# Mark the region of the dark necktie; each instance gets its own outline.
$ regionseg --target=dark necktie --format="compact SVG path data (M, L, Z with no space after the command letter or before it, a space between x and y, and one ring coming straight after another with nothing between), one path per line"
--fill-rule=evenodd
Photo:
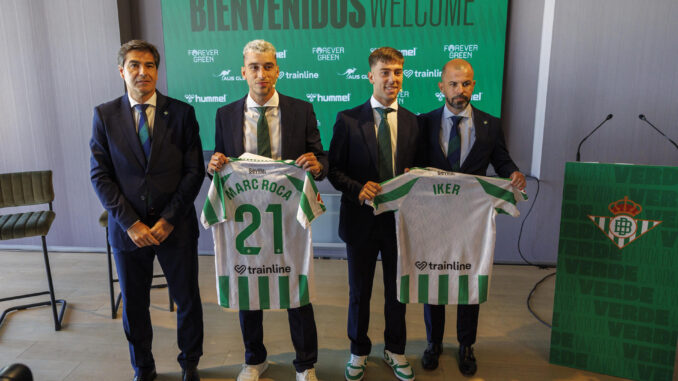
M259 118L257 124L257 151L258 155L259 155L271 158L272 157L271 150L271 146L269 128L266 116L266 111L269 107L256 107L259 112Z
M134 106L139 113L139 118L138 129L137 133L145 155L147 162L150 156L151 150L151 139L149 127L147 119L146 109L148 108L149 104L138 104Z
M389 108L374 108L379 113L381 120L379 124L377 136L378 144L378 167L379 181L382 182L393 177L393 173L392 152L390 126L387 118L387 114L396 110Z
M450 118L452 121L452 127L449 135L447 157L449 163L451 167L452 171L459 171L460 167L461 147L461 137L459 131L459 126L460 122L463 118L463 116L451 116Z

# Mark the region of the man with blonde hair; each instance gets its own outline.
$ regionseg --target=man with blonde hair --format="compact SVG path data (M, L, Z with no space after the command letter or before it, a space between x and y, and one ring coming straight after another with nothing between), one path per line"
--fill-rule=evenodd
M296 164L310 172L317 181L326 177L328 166L327 157L323 150L312 105L307 102L280 94L275 87L279 72L274 45L264 40L249 41L243 49L244 62L241 72L249 87L249 92L245 97L218 109L216 117L215 150L208 165L208 173L212 174L228 164L228 157L237 157L246 152L268 157L278 160L296 160ZM317 334L312 305L308 304L301 307L287 309L292 341L296 352L294 363L297 380L317 380L314 365L317 360ZM255 381L268 369L267 352L263 342L263 310L240 310L239 315L242 334L245 347L245 363L236 381ZM292 255L303 255L303 253L292 253Z

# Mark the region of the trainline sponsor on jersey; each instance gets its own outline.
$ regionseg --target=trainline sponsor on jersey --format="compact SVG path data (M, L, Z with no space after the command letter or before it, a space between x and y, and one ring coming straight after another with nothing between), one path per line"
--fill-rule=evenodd
M399 259L397 285L399 301L403 303L456 304L477 304L485 302L488 296L495 242L495 218L498 213L518 217L517 202L527 199L527 195L513 187L508 180L443 171L432 168L414 168L408 172L381 184L382 192L371 202L376 214L395 210L397 240Z
M311 221L326 211L311 175L290 161L253 160L249 154L247 159L230 158L230 163L214 176L202 211L201 222L205 228L211 227L215 244L215 264L219 305L223 307L242 310L277 309L296 308L310 303L314 300L311 230Z

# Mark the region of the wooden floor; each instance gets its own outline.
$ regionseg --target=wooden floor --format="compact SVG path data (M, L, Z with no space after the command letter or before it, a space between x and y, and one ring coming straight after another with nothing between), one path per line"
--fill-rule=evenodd
M107 280L106 256L98 253L52 253L50 257L57 296L69 301L62 331L54 332L50 309L44 307L11 313L0 328L0 367L15 362L24 363L32 369L36 381L63 380L131 380L133 376L120 318L111 320ZM548 364L550 330L531 316L526 307L526 298L535 283L550 271L523 266L496 265L494 269L489 301L481 306L478 340L475 349L479 370L473 380L537 381L550 380L621 380L613 377ZM346 263L341 260L315 259L317 300L314 307L319 336L319 359L316 368L320 380L343 380L344 365L349 355L346 327L348 292ZM203 380L234 380L244 358L237 313L224 310L216 304L213 257L203 255L200 259L200 282L204 313L205 331L204 353L199 368ZM455 307L448 307L445 341L440 367L434 371L424 371L419 362L426 343L422 305L409 305L407 315L408 344L406 354L415 371L417 380L468 380L459 373L456 360ZM154 354L160 380L180 380L181 371L175 359L177 354L175 315L168 310L167 289L152 290L152 318L154 326ZM42 253L0 251L0 298L46 288ZM271 365L262 380L294 380L293 354L286 314L282 311L271 311L264 314L265 340ZM378 265L372 303L372 319L369 333L374 345L365 380L397 380L381 358L383 347L383 291L380 265ZM554 282L553 276L537 291L533 305L539 315L551 322ZM2 311L14 303L0 303Z

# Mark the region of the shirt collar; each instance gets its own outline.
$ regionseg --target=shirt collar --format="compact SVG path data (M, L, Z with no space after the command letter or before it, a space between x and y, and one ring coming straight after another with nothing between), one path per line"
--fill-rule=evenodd
M470 102L465 109L461 112L458 114L456 114L456 116L460 116L464 117L469 118L472 116L472 108L470 104ZM443 119L446 119L455 116L455 114L451 112L447 106L445 105L443 108Z
M262 106L255 102L254 100L248 92L248 94L246 104L248 108L265 107L278 107L279 105L279 96L276 89L275 91L274 89L274 93L272 97Z
M390 108L396 111L398 110L398 104L397 99L390 105L384 105L382 104L372 95L370 99L370 103L372 108Z
M157 102L157 93L158 92L154 91L153 95L145 102L143 103L153 106L155 109ZM131 97L128 92L128 94L127 94L131 107L133 108L139 103Z

